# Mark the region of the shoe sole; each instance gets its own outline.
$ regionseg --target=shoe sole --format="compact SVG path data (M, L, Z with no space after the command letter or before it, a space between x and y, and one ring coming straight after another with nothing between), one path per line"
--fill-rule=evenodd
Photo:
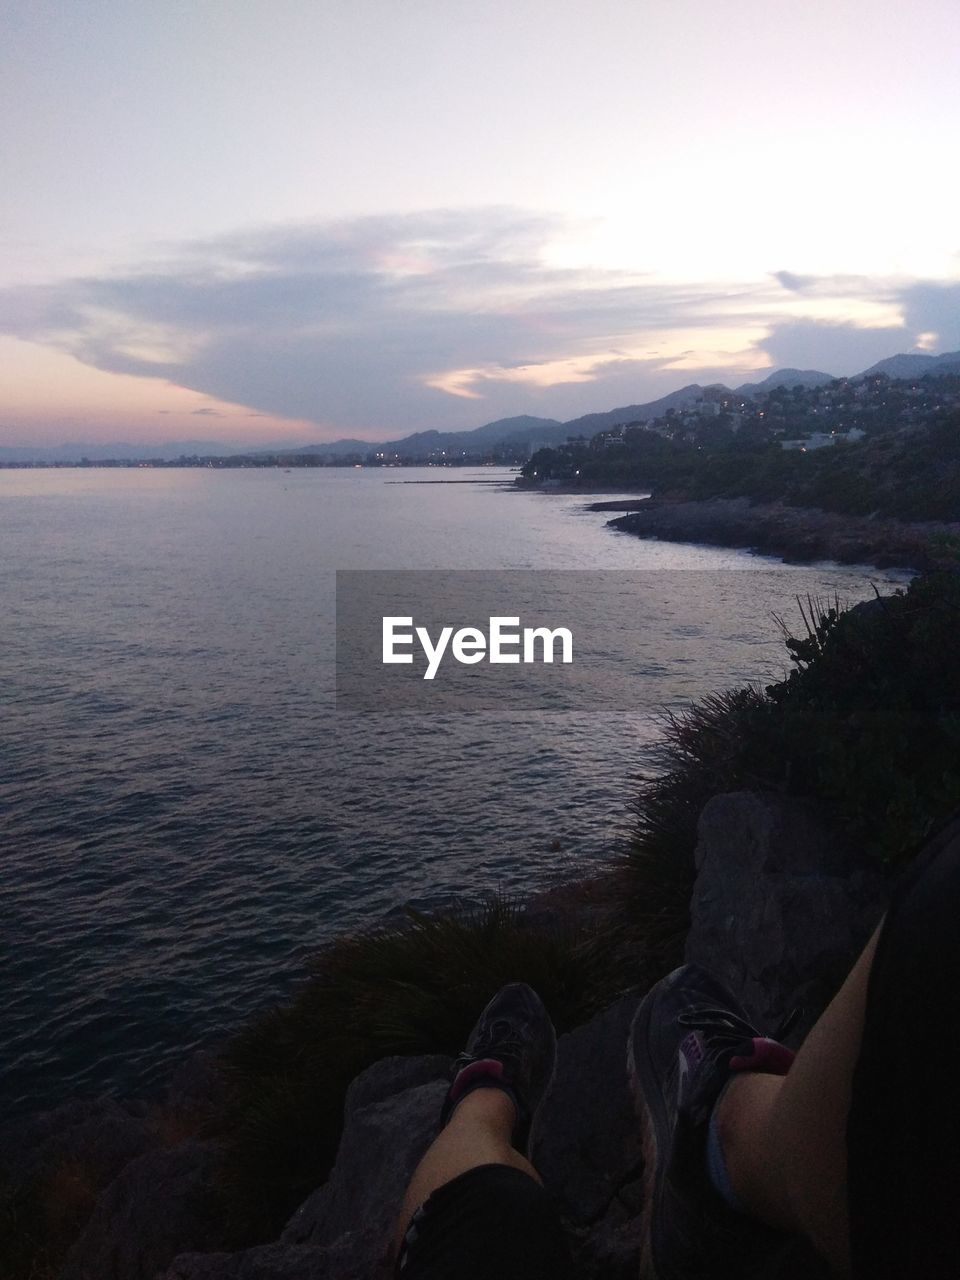
M652 992L641 1004L631 1028L627 1057L627 1074L635 1110L640 1126L643 1167L644 1215L641 1239L639 1272L640 1280L661 1280L653 1261L652 1235L652 1222L658 1196L656 1173L659 1161L659 1148L657 1140L657 1119L650 1106L650 1096L659 1100L661 1126L665 1121L659 1089L650 1072L648 1063L643 1066L637 1063L634 1049L637 1039L648 1032L655 999Z

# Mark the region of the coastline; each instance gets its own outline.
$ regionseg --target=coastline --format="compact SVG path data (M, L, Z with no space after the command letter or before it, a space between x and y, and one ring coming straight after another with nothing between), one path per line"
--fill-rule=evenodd
M626 511L607 522L612 529L642 538L743 549L762 554L780 556L785 562L798 564L829 560L844 564L868 564L880 569L899 568L920 571L935 567L944 560L944 543L960 540L960 525L942 522L908 523L894 520L847 516L810 508L794 508L779 504L752 504L746 498L685 501L656 500L590 503L588 511Z

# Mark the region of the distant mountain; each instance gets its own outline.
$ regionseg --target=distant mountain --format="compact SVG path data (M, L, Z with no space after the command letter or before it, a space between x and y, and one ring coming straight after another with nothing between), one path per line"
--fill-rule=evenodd
M431 429L386 442L347 438L325 443L300 446L288 444L255 448L205 441L177 441L154 445L128 444L66 444L54 447L0 447L0 462L70 462L75 461L175 459L181 456L226 456L244 453L313 455L331 459L380 452L395 453L407 458L425 458L445 452L450 455L483 453L496 444L521 444L532 448L557 446L571 437L592 435L627 422L648 421L664 415L671 408L679 409L732 393L722 384L690 384L652 402L624 406L607 411L588 414L566 422L525 415L496 420L468 431L443 432ZM960 372L960 351L941 355L903 354L890 357L851 377L851 382L880 373L895 378L913 378ZM834 381L834 377L820 371L788 368L772 371L761 381L743 384L734 389L738 394L763 393L781 386L818 387Z
M960 351L936 356L921 354L901 354L882 360L860 374L859 378L880 374L893 378L909 379L933 375L960 372Z
M625 423L651 420L663 415L671 408L689 407L701 399L708 398L711 392L725 392L729 390L720 384L712 384L706 387L696 384L690 384L655 401L644 404L626 406L609 411L585 415L564 424L566 435L581 435L588 436Z
M326 457L346 456L356 454L362 455L385 448L384 444L359 439L344 438L333 441L282 449L277 446L269 448L258 447L254 452L254 456L262 456L279 452Z
M740 394L749 394L759 391L770 391L779 387L791 387L799 385L804 388L813 388L825 385L833 381L833 376L816 370L803 370L788 368L774 371L761 381L744 383L734 389Z
M538 446L560 444L567 438L568 428L556 420L522 415L495 421L471 430L458 432L423 431L395 440L380 443L347 439L297 448L296 453L329 457L376 452L395 453L407 457L426 457L446 451L451 454L481 452L494 445L505 443L529 444Z
M66 443L56 446L0 446L0 462L30 462L67 463L79 461L84 458L94 461L115 460L126 461L174 459L184 456L229 456L247 451L244 446L227 444L217 441L173 441L153 445L119 442L104 444L82 443Z

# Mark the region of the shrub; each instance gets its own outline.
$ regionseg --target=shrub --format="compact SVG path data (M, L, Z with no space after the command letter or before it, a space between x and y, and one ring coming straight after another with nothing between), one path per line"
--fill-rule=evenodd
M458 1053L481 1007L506 981L525 980L539 990L560 1032L580 1023L611 1001L630 976L614 961L611 950L575 912L549 911L532 917L517 904L500 898L433 917L410 912L406 923L337 940L314 960L310 978L292 1003L269 1012L242 1032L228 1049L224 1070L232 1087L232 1103L222 1126L230 1137L222 1191L238 1237L267 1238L327 1174L340 1137L344 1094L351 1079L372 1062L390 1054Z
M960 805L960 671L954 659L960 623L960 573L946 570L916 580L908 589L843 611L838 602L801 605L805 635L784 635L794 669L785 680L764 690L746 689L712 697L668 723L661 755L662 772L642 785L636 798L634 836L623 860L632 910L638 908L654 874L675 886L674 901L679 904L692 883L697 818L710 796L733 789L761 789L808 798L835 833L849 846L893 869L908 859L914 847Z

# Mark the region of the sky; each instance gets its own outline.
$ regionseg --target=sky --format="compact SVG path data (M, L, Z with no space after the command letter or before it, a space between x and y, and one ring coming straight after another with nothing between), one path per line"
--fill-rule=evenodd
M376 441L431 427L455 431L519 413L562 419L652 399L689 382L739 384L779 366L852 374L893 353L960 349L960 176L954 154L960 123L960 19L954 1L790 0L224 0L0 0L0 445L186 441L292 444L355 436Z

